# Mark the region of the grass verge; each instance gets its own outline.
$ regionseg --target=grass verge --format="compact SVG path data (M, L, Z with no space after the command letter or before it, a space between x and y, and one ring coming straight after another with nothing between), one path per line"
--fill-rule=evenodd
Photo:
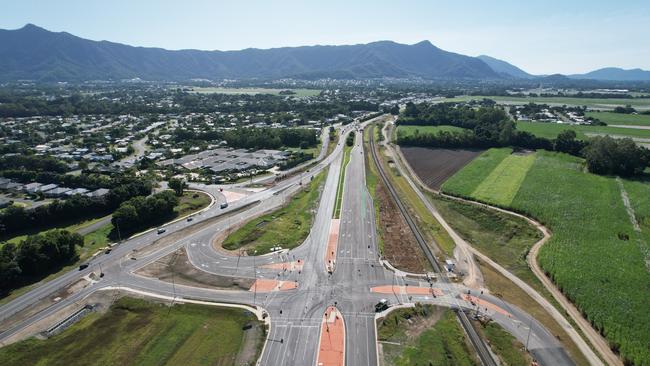
M302 190L292 197L289 203L283 207L275 211L252 220L247 223L232 233L224 240L223 245L224 249L233 250L244 248L251 255L255 250L259 254L268 253L272 247L279 245L285 248L294 248L301 244L309 233L315 214L322 187L327 176L327 169L315 176L313 180Z
M416 308L399 309L392 312L385 318L378 322L378 339L382 344L382 352L385 365L475 365L479 364L469 346L463 330L457 320L453 311L429 305L416 304Z
M514 337L495 322L490 321L486 323L480 323L474 328L477 328L483 339L487 340L491 349L497 356L501 362L502 365L513 366L527 366L532 364L533 358L525 351L525 346Z
M179 202L178 206L174 210L179 218L184 216L203 209L208 206L211 202L211 197L207 194L202 192L194 191L184 191L182 196L179 198Z
M340 173L338 182L337 187L336 199L333 216L335 218L340 218L340 214L342 203L343 189L345 181L345 176L347 165L350 159L350 154L352 147L346 144L344 147Z
M377 240L380 253L384 253L384 232L382 227L380 224L380 214L379 210L380 204L376 194L378 185L381 184L379 180L379 173L370 153L370 147L369 142L370 134L375 133L375 125L371 125L364 129L363 134L364 151L366 152L365 157L365 171L366 185L370 195L373 200L373 203L375 215L375 225L377 232Z
M240 351L257 357L265 338L263 327L252 314L244 310L189 304L169 306L130 298L121 298L104 314L91 314L60 334L46 340L30 339L1 348L0 355L4 365L73 365L77 364L92 365L235 365ZM255 339L247 340L247 332L256 332ZM254 364L255 358L245 360L245 364ZM251 329L243 330L246 324L254 325ZM253 351L243 349L253 347Z

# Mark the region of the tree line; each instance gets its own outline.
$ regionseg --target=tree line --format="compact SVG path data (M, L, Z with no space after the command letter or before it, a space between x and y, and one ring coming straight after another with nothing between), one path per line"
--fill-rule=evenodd
M318 135L316 130L299 128L290 129L280 128L237 128L239 129L229 130L224 132L223 137L230 147L253 149L277 149L283 147L297 147L306 148L318 145Z
M10 290L38 280L60 269L64 266L72 263L78 259L76 246L83 246L84 242L81 235L64 230L52 230L39 235L29 236L18 244L6 243L0 247L0 294L4 295Z
M397 143L401 145L429 147L460 148L485 148L509 146L527 149L542 149L561 152L585 158L588 168L592 173L628 176L641 174L650 163L650 150L637 146L632 139L614 139L610 137L593 138L586 141L578 140L575 132L571 130L562 131L555 139L542 138L525 131L518 131L515 124L503 110L495 106L475 108L453 103L429 104L417 104L409 103L397 123L401 125L450 125L464 128L464 131L440 131L428 133L398 134Z
M174 208L178 205L179 200L174 191L168 190L147 197L137 196L132 198L122 203L113 214L111 221L117 232L120 237L128 235L139 230L143 230L166 221L170 218L174 216Z
M8 237L18 235L22 233L53 227L93 217L109 214L123 202L137 196L146 196L150 194L152 188L150 182L138 179L130 182L126 182L112 189L103 197L91 197L76 195L64 201L56 200L48 204L29 209L14 205L8 207L0 213L0 237Z

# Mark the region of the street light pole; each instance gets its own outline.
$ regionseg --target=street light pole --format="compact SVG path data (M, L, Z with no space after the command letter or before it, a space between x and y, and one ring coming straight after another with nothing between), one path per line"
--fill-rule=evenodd
M253 303L257 302L256 301L256 292L258 284L257 285L256 270L256 256L257 250L254 250L253 260L254 270L254 299Z

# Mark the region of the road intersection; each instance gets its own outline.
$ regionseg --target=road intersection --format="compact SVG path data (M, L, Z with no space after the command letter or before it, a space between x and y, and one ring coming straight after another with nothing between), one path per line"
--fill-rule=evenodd
M324 364L378 365L375 304L382 298L396 304L428 303L488 315L526 345L542 365L569 365L573 364L556 339L534 319L522 310L482 291L453 282L440 280L431 282L422 277L409 276L384 266L377 247L374 206L365 184L364 152L361 135L355 130L364 127L356 123L342 127L340 143L328 157L324 156L325 144L319 162L303 173L290 176L267 189L246 195L224 209L218 204L225 199L214 191L217 203L191 221L181 220L165 226L167 230L162 236L154 230L125 241L114 248L111 254L96 257L86 270L69 272L28 292L0 308L0 342L7 342L27 327L83 300L93 293L103 289L123 288L170 297L179 300L188 299L221 303L244 304L263 309L270 320L268 338L259 362L263 365L316 365L322 350L324 318L334 313L341 317L341 324L332 319L332 324L343 325L344 349L339 360L335 357L327 357ZM256 256L244 256L215 249L213 245L215 236L253 218L280 207L312 177L324 171L327 175L311 231L304 243L291 250ZM244 279L254 283L249 289L220 289L182 285L142 275L137 271L179 250L185 250L190 263L198 269L212 275ZM327 269L333 255L327 251L340 172L346 133L354 133L356 137L345 175L340 223L333 270L329 273ZM50 299L60 290L92 272L97 272L100 267L105 277L19 321L10 322L13 317L26 313L39 302ZM338 354L327 349L322 354Z

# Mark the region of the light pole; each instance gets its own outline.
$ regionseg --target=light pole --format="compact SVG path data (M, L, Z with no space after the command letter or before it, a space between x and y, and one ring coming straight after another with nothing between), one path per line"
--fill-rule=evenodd
M256 290L258 285L256 281L257 281L256 276L256 256L257 250L254 250L253 260L254 274L254 299L253 303L257 302L256 301Z

